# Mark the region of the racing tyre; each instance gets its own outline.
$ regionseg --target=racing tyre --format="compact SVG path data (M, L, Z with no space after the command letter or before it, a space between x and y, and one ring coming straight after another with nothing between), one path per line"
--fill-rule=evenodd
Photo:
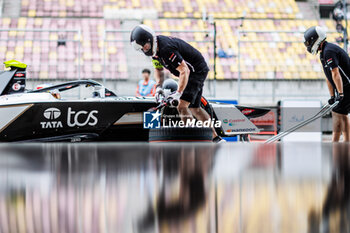
M149 142L211 142L212 140L212 129L210 128L185 127L184 128L176 127L175 127L173 128L166 128L154 129L150 129L149 134Z

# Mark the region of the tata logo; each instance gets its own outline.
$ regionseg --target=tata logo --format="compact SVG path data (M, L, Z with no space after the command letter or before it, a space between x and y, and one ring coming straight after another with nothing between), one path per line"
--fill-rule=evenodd
M55 108L49 108L44 111L43 115L47 120L51 120L50 121L40 122L42 128L45 129L49 128L52 129L63 128L62 122L55 119L57 119L61 116L61 112L59 109Z
M44 112L44 114L43 114L46 119L51 120L57 119L61 114L61 111L59 109L55 108L48 108L50 109L46 109Z
M76 127L74 126L82 127L87 125L91 126L95 126L98 122L96 115L98 112L97 110L93 110L89 112L84 110L76 112L77 111L73 111L71 107L68 108L67 119L67 125L70 127Z

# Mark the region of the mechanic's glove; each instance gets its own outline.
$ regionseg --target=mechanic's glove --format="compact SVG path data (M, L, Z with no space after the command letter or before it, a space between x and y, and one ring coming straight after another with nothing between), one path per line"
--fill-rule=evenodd
M339 95L335 98L335 102L338 101L339 101L338 105L344 98L344 94L343 93L339 93Z
M171 104L169 105L176 106L177 106L179 102L180 97L182 97L180 96L183 94L178 91L171 93L167 98L167 100L165 100L169 103Z
M335 96L331 96L331 97L328 101L328 103L329 105L333 105L335 102Z
M156 89L155 98L157 103L159 103L163 100L165 96L164 97L164 92L162 88L161 87L157 87Z

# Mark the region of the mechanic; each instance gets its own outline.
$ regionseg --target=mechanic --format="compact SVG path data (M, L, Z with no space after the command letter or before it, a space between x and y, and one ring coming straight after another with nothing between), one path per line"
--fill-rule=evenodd
M140 97L141 96L153 96L155 95L155 91L156 83L154 80L150 80L150 76L151 72L149 69L146 68L142 70L142 73L143 79L139 81L137 87L136 92L136 96Z
M338 105L334 107L332 111L333 131L332 142L338 142L342 133L344 141L349 142L350 140L350 126L348 116L347 116L350 111L350 59L347 53L337 45L326 41L326 33L324 29L318 26L314 26L306 30L304 34L304 44L307 48L308 53L315 55L320 51L320 58L326 78L327 84L331 98L327 101L331 105L338 101L339 101Z
M151 57L155 70L155 76L157 84L157 87L155 96L158 101L162 91L161 87L164 79L164 67L171 72L171 73L179 78L179 83L177 91L171 94L168 98L180 101L177 108L181 118L185 123L189 120L193 120L193 115L197 120L204 121L209 120L210 116L204 109L200 108L202 94L204 82L209 72L209 68L204 58L200 52L186 42L178 38L160 35L156 36L154 30L145 25L138 25L132 30L130 40L133 47L138 51L142 52L147 56ZM213 141L216 142L224 141L221 137L216 134L215 129L213 129Z

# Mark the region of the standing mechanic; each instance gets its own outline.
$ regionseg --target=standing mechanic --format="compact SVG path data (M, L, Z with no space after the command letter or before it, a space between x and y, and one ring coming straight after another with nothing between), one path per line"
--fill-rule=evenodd
M139 25L134 28L131 33L130 41L133 47L138 51L142 52L147 56L152 57L152 61L155 68L155 76L157 83L156 100L161 93L161 86L164 80L164 73L163 68L168 69L171 73L179 78L178 90L168 97L179 101L177 108L181 118L185 122L192 119L194 115L197 120L204 121L209 120L210 116L204 109L200 108L203 86L209 70L209 68L204 58L200 52L184 41L178 38L164 36L160 35L156 36L154 31L149 27L145 25ZM223 141L216 133L213 129L213 141L216 142Z
M324 29L318 26L312 27L305 31L304 36L304 43L307 48L307 51L314 55L316 55L320 50L320 58L327 80L327 84L331 97L328 101L329 104L333 104L337 101L339 101L338 105L333 108L333 135L332 142L338 142L342 133L345 142L350 142L350 126L348 116L347 116L350 111L350 59L347 53L337 45L326 42L326 33Z

